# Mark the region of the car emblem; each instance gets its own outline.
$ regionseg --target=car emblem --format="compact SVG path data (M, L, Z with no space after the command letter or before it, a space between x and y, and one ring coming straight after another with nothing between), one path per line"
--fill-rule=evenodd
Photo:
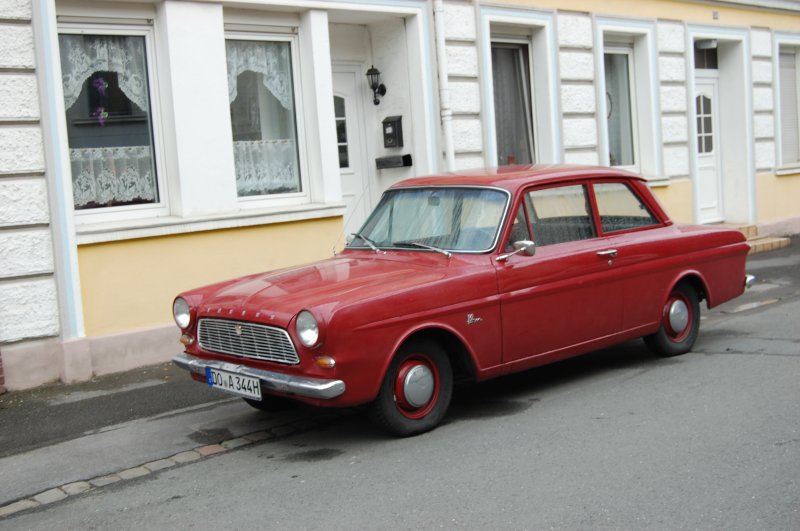
M237 336L241 336L243 330L241 325L235 325L234 328L234 332Z
M479 323L484 320L480 317L477 317L473 314L471 313L467 315L466 324L469 325Z

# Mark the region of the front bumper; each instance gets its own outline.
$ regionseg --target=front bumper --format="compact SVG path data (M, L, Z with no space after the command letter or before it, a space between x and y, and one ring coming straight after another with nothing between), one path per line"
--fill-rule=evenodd
M297 376L293 376L275 372L252 368L243 365L213 360L205 360L185 353L181 353L173 358L173 362L179 367L204 376L206 367L256 378L260 381L262 389L267 391L318 399L333 399L343 394L345 390L345 383L341 380L312 378Z

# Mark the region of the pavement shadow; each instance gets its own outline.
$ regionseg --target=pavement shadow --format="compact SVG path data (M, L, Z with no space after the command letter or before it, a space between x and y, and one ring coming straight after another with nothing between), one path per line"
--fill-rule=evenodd
M655 370L665 365L681 363L680 358L659 358L650 353L641 341L636 340L552 364L479 383L465 383L456 386L451 406L441 426L466 421L504 417L523 413L537 403L548 391L580 383L596 376L619 370ZM372 424L368 418L366 406L341 410L324 410L320 418L336 419L321 422L312 431L320 432L329 443L335 440L338 447L346 447L348 443L395 440L395 438Z

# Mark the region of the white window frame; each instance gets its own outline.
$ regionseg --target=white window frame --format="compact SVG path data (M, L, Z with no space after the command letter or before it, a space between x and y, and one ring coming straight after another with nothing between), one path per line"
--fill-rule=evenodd
M484 120L484 164L494 167L497 163L497 152L491 55L492 42L498 42L507 29L513 29L523 36L529 47L531 98L533 129L534 156L537 163L563 163L561 105L557 68L558 48L555 35L555 14L510 8L482 7L480 12L479 41L482 105Z
M281 194L253 196L237 197L239 208L243 210L305 204L311 202L310 180L308 175L309 169L307 159L307 155L305 131L305 116L303 112L302 83L298 36L283 33L267 32L258 32L227 30L225 34L225 40L246 40L260 42L288 42L290 46L294 105L295 109L295 128L297 136L298 162L299 166L301 191ZM229 148L233 151L233 143ZM234 187L236 177L234 172Z
M57 34L127 36L140 36L145 38L145 55L147 64L149 109L152 132L152 146L158 196L158 202L138 205L129 205L80 210L75 210L72 195L72 173L69 165L65 169L65 176L69 177L70 204L73 211L76 225L84 225L138 219L146 219L170 215L170 208L167 172L164 162L165 146L163 139L163 126L159 100L159 93L155 49L156 45L153 27L143 20L141 24L119 24L70 22L58 24ZM59 92L61 96L57 110L66 132L66 109L63 98L63 86L59 85ZM62 148L66 154L65 160L69 160L69 145L65 144ZM60 54L58 66L59 80L61 82Z
M789 48L795 55L795 81L797 90L796 101L798 116L798 121L800 125L800 36L793 34L785 34L775 33L773 56L773 77L775 81L773 86L775 103L774 109L776 166L776 173L800 173L800 161L784 161L783 146L783 129L781 91L780 60L780 50ZM800 137L800 129L797 136Z
M529 146L532 162L536 164L539 160L538 137L539 139L536 116L536 101L533 74L532 45L531 40L523 38L504 35L499 33L490 39L490 54L495 45L510 45L515 48L523 46L527 48L527 55L528 59L527 70L527 77L525 80L525 88L528 92L526 100L527 108L525 114L526 123L529 135ZM497 126L496 115L496 111L493 106L495 139L495 153L497 148L496 140ZM496 156L493 165L498 165ZM493 65L490 75L494 76Z
M660 82L658 74L658 55L656 41L656 26L654 22L598 17L595 20L594 45L597 108L599 160L602 165L610 165L605 80L604 57L606 49L623 45L629 46L632 54L629 60L629 77L632 84L632 110L635 151L635 165L620 167L639 173L647 179L656 182L665 179L664 170L660 102ZM646 131L646 135L639 134Z
M628 103L630 112L632 144L631 148L634 162L630 165L617 165L614 167L638 172L640 167L639 130L639 119L638 115L635 59L633 45L620 44L614 43L605 43L603 53L603 58L607 55L623 55L627 57L629 99ZM605 75L605 69L603 66L603 85L604 99L606 100L605 119L607 146L610 144L608 126L608 100L605 94L607 94ZM610 147L607 147L604 154L610 166Z

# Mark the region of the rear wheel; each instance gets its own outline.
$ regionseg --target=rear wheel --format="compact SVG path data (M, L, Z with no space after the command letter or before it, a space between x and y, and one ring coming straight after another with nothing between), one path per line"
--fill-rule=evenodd
M688 282L681 282L674 287L663 306L660 321L660 328L656 333L644 338L646 344L652 351L661 356L673 356L685 353L691 350L698 336L700 320L699 298L695 289Z
M401 348L391 363L380 389L378 397L371 406L371 417L376 424L396 435L408 436L424 432L434 428L440 423L448 408L452 395L453 381L451 364L444 350L435 342L428 340L416 340L408 343Z

